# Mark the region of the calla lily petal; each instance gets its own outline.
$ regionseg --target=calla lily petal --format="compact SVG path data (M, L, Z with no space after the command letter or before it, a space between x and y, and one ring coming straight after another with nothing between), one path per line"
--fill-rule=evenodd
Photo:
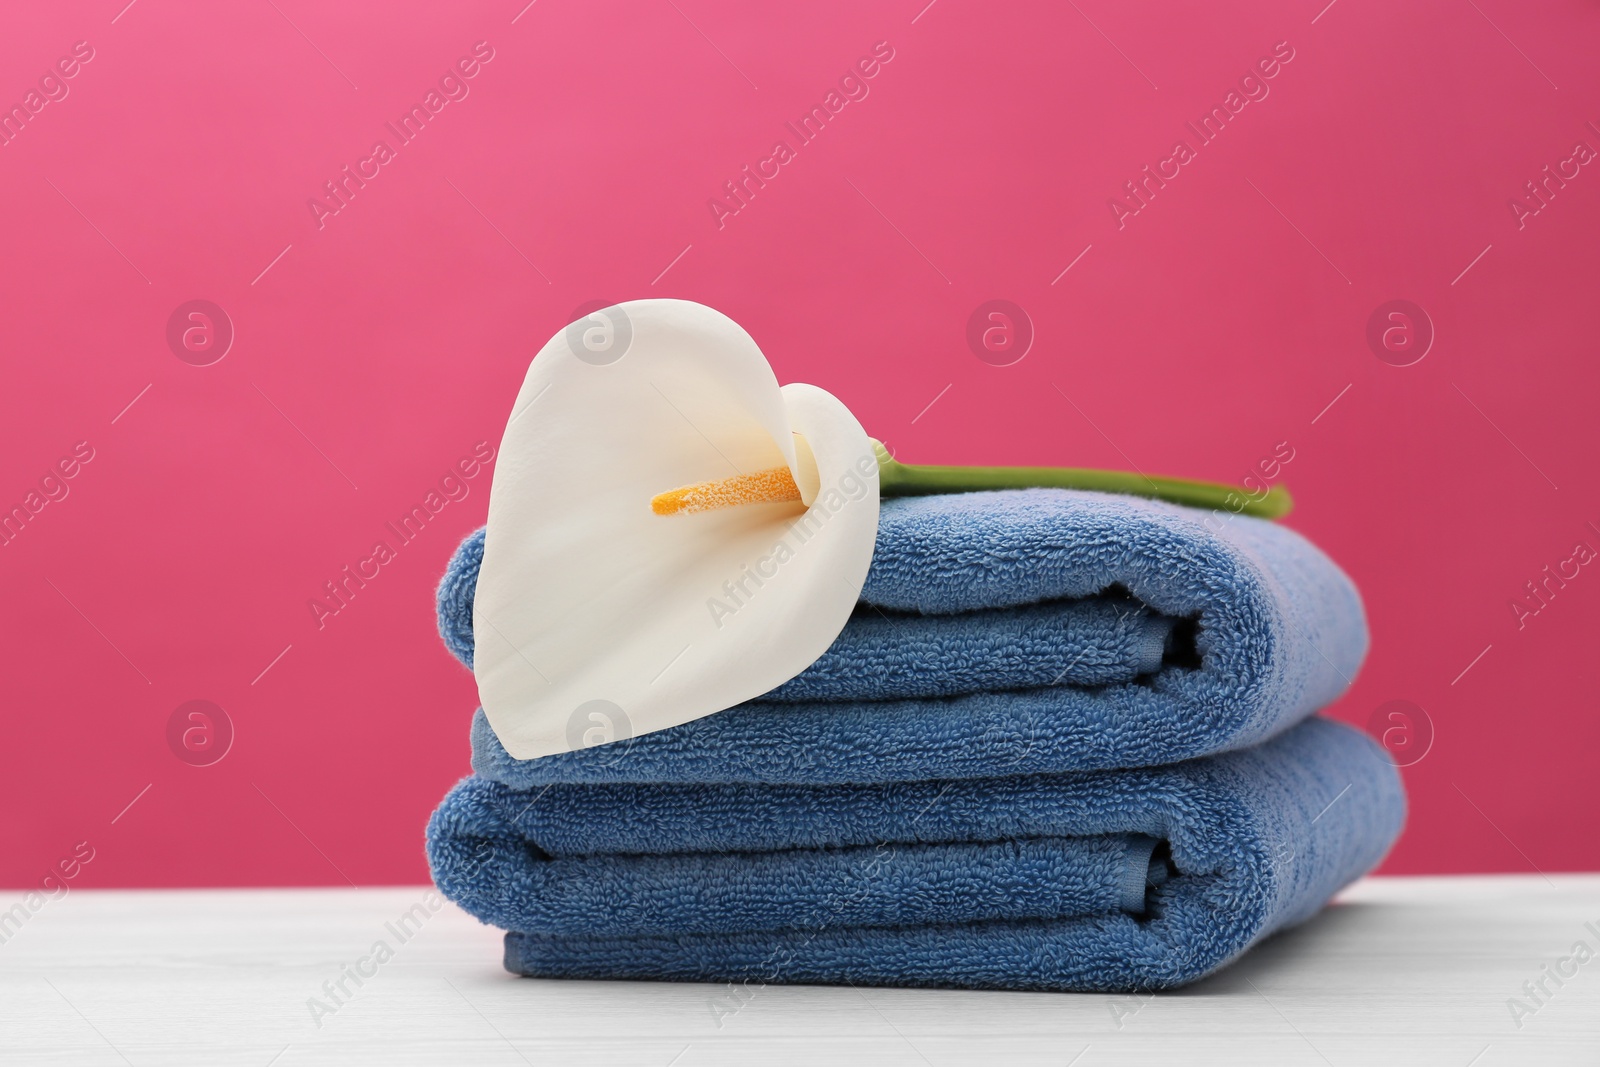
M535 758L678 725L755 697L798 675L833 643L856 604L872 555L878 519L878 463L867 435L845 406L820 388L779 384L757 344L731 318L691 301L645 300L607 308L553 336L532 362L507 427L495 469L474 616L477 649L474 668L484 712L510 755ZM792 481L779 492L757 478L756 503L659 513L651 501L673 490L785 470Z

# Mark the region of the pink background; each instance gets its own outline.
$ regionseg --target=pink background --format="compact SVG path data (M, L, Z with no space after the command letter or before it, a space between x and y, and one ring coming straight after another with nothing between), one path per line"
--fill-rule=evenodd
M1296 527L1325 547L1365 590L1374 637L1372 658L1335 715L1363 725L1385 701L1411 700L1432 723L1433 747L1405 771L1413 815L1386 871L1544 871L1600 868L1595 698L1600 576L1585 566L1521 628L1509 602L1582 541L1600 549L1594 342L1600 323L1600 166L1583 166L1522 228L1507 202L1581 140L1600 148L1600 37L1592 4L1489 1L1179 5L835 3L791 7L706 0L625 3L315 4L98 0L7 11L0 37L0 101L18 104L56 60L87 39L95 54L0 152L4 203L0 504L9 510L82 440L94 456L0 551L5 728L0 885L30 884L84 840L95 850L77 885L374 884L425 880L422 834L427 813L466 767L474 685L435 636L431 590L456 542L485 516L487 472L320 630L307 604L481 440L496 444L529 357L582 303L650 296L689 297L726 311L760 341L780 376L830 388L907 461L1096 465L1235 481L1288 441ZM377 139L479 40L494 50L468 87L319 229L306 202ZM1107 201L1177 139L1282 40L1295 58L1121 230ZM778 139L880 40L894 59L721 229L707 201ZM1397 297L1422 305L1438 333L1424 360L1399 368L1379 360L1364 338L1373 309ZM966 346L967 317L990 298L1021 305L1037 334L1020 363L989 366ZM220 363L190 366L167 347L167 318L192 298L220 304L237 333ZM168 717L190 699L221 705L237 736L219 763L188 766L167 745Z

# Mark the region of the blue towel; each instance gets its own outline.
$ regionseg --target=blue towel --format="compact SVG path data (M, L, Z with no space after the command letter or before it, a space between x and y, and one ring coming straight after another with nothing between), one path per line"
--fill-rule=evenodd
M1264 936L1312 916L1336 891L1377 864L1399 831L1406 807L1397 772L1378 746L1349 727L1315 717L1254 748L1158 768L936 782L808 786L660 784L562 785L523 791L474 776L459 785L435 814L427 835L435 879L444 894L484 920L507 927L506 966L515 973L547 977L825 983L1096 991L1150 990L1179 986L1221 967Z
M1241 515L1222 520L1210 513L1135 497L1062 490L1022 490L885 499L872 563L858 610L832 648L808 670L764 698L669 729L587 750L522 762L507 755L479 710L473 724L473 767L479 776L520 790L555 783L631 782L824 784L920 781L1158 765L1246 746L1280 733L1344 692L1366 655L1367 633L1360 597L1346 575L1314 546L1287 527ZM482 549L481 530L460 546L438 591L439 628L449 648L470 665L472 600Z

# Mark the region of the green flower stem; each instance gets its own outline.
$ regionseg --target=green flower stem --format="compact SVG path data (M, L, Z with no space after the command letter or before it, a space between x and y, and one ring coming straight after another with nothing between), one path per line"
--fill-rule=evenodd
M935 466L902 464L893 458L879 441L872 442L878 460L880 494L885 497L1025 488L1066 488L1125 494L1159 499L1182 505L1239 513L1270 519L1281 518L1290 512L1294 503L1287 489L1280 485L1271 487L1264 495L1252 495L1244 489L1218 483L1145 475L1133 472L1072 468Z

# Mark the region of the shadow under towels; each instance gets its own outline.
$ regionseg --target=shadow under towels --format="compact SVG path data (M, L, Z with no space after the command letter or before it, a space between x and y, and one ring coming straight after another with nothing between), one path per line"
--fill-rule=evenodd
M1067 490L1020 490L884 500L875 551L859 607L834 644L807 670L762 698L686 724L596 748L523 762L508 756L479 710L472 725L473 767L479 775L515 788L569 782L702 782L833 783L909 781L1157 765L1253 744L1283 730L1342 695L1362 663L1369 642L1360 597L1348 577L1312 543L1279 524L1130 497ZM472 661L472 604L484 539L481 529L461 544L439 589L439 627L447 645L469 667Z

